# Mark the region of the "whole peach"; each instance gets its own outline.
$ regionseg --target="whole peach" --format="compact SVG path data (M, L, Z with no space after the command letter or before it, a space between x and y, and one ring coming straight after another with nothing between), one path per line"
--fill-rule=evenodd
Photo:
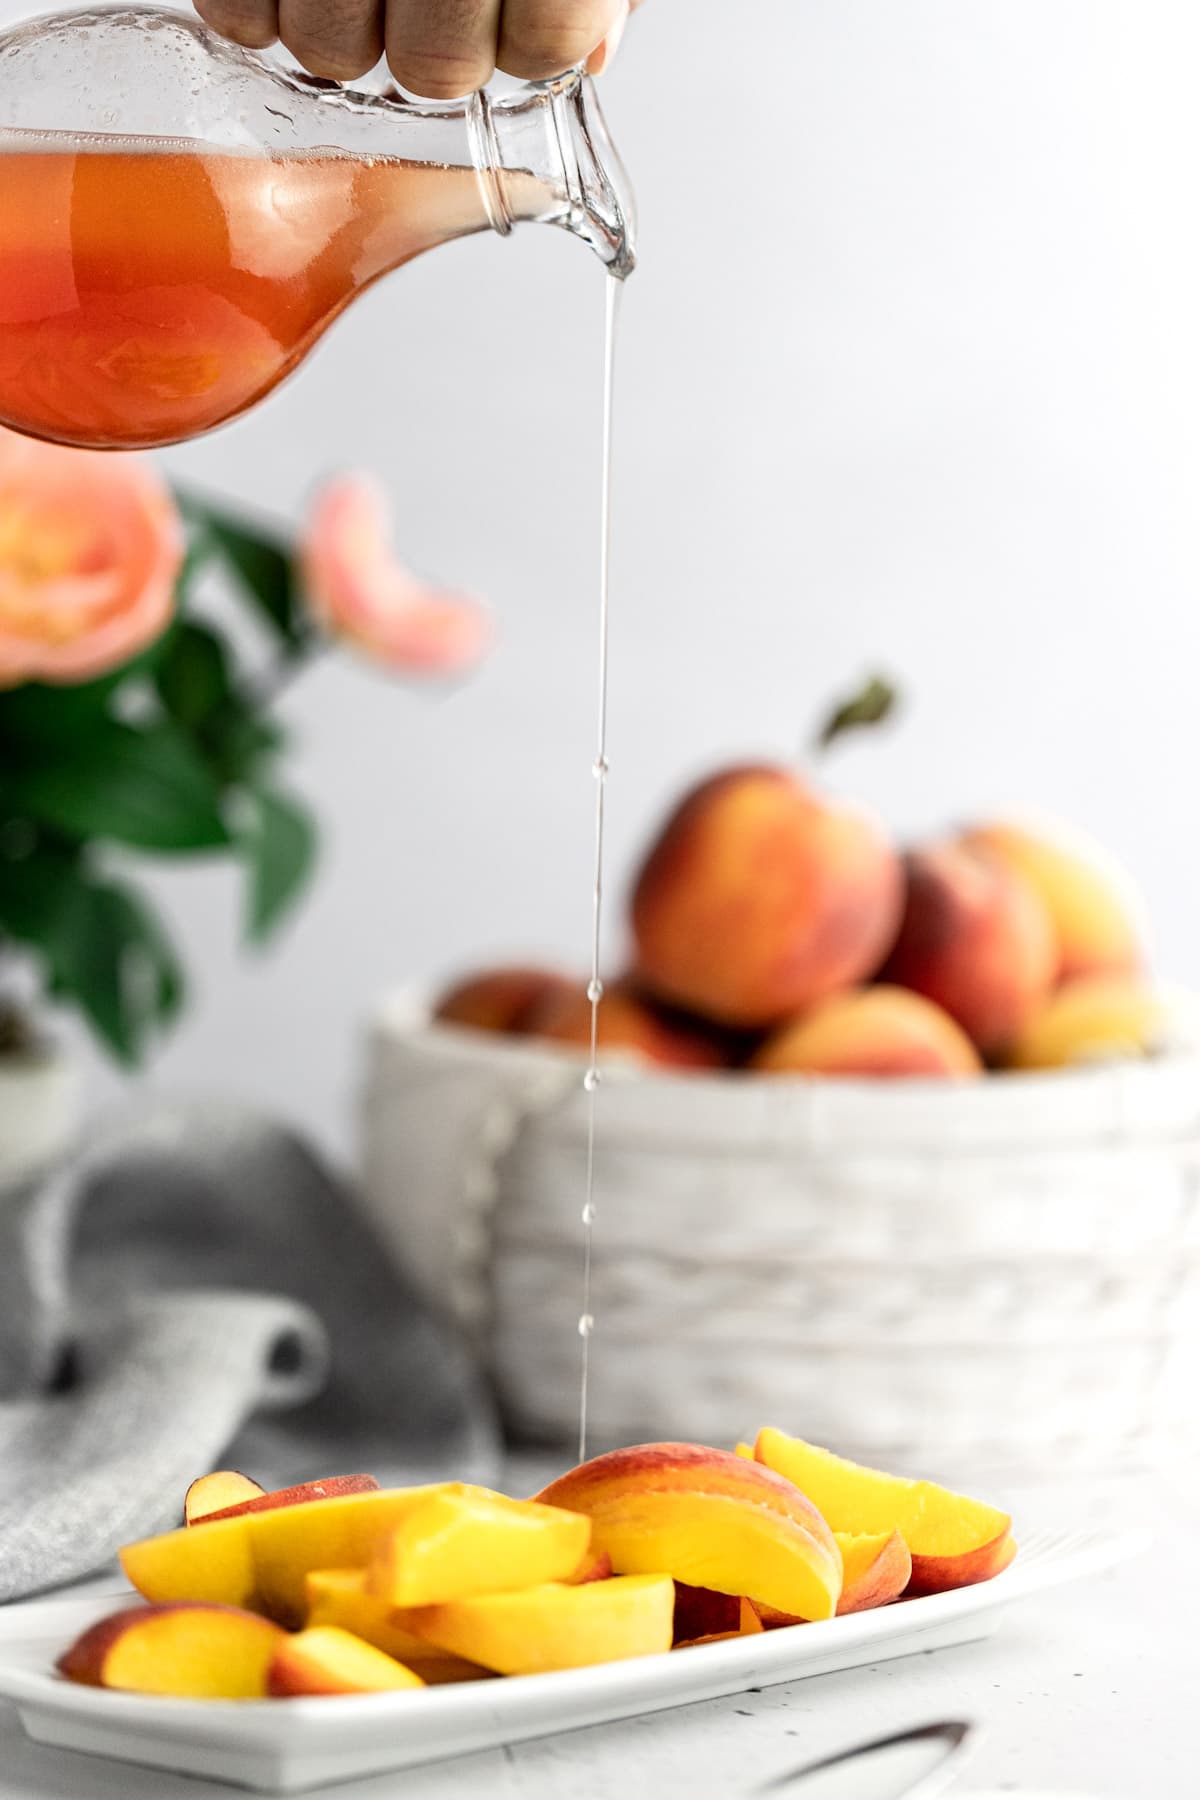
M997 822L970 829L963 841L990 851L1027 880L1039 894L1051 916L1059 951L1058 979L1064 982L1091 975L1132 976L1142 969L1144 902L1126 872L1098 845L1078 833L1061 827L1037 829L1013 823Z
M730 1027L762 1029L803 1010L825 995L869 976L887 953L900 921L903 889L900 863L879 824L855 806L818 794L791 770L773 765L730 768L703 782L685 798L650 851L636 882L632 909L639 976L657 996Z
M442 994L434 1007L434 1017L441 1022L469 1026L480 1030L503 1033L519 1033L525 1029L524 1020L533 1006L549 995L573 992L573 984L559 973L539 967L518 965L482 971L455 984Z
M881 979L910 988L938 1004L963 1028L986 1058L996 1058L1015 1039L1048 996L1057 972L1058 948L1049 912L1033 887L992 853L960 842L949 842L916 850L906 857L907 893L901 930Z
M700 1030L664 1018L626 983L616 983L608 988L600 1001L598 1016L598 1047L604 1052L623 1052L661 1066L693 1069L711 1069L723 1066L726 1059L718 1043ZM583 986L547 993L528 1012L523 1030L532 1035L586 1052L590 1047L592 1007Z
M1200 1048L1200 1007L1192 997L1136 979L1096 975L1064 984L1049 998L1010 1047L1007 1060L1010 1067L1027 1070L1063 1068L1131 1060Z
M917 993L899 987L882 985L829 997L805 1016L775 1032L752 1058L749 1068L769 1074L804 1072L827 1076L894 1077L966 1077L981 1072L980 1057L968 1036L941 1007Z

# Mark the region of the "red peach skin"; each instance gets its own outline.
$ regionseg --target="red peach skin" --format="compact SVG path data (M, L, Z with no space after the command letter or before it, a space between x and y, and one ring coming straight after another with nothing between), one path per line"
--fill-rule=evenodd
M974 1584L996 1576L1012 1559L1010 1515L988 1505L929 1482L908 1480L859 1465L768 1426L759 1431L754 1452L758 1461L795 1482L819 1507L835 1531L858 1535L900 1531L913 1559L909 1593L925 1593Z
M185 1495L184 1524L193 1525L219 1511L239 1506L247 1501L262 1497L265 1491L258 1483L237 1471L221 1470L204 1476L191 1483Z
M964 1031L940 1006L907 988L881 985L831 996L801 1018L780 1028L754 1055L749 1065L756 1073L777 1074L806 1073L828 1077L883 1079L922 1077L957 1079L978 1075L983 1067L978 1052Z
M260 1488L256 1494L204 1514L202 1519L191 1519L191 1523L204 1522L208 1523L253 1513L261 1512L360 1493L379 1491L379 1483L372 1475L352 1474L325 1478L266 1493Z
M914 851L906 858L907 894L901 930L882 974L883 981L915 990L944 1009L964 1030L986 1059L1001 1057L1050 994L1057 973L1058 949L1050 916L1039 894L1021 875L986 850L951 841Z
M593 1523L593 1548L608 1552L617 1575L665 1572L690 1585L755 1599L811 1620L834 1616L841 1587L841 1558L830 1529L815 1507L789 1482L756 1464L720 1450L688 1443L656 1443L616 1451L579 1466L543 1491L540 1500L588 1515Z
M531 1008L548 995L572 991L574 984L557 972L534 966L510 966L480 972L455 984L440 996L434 1010L434 1018L440 1022L501 1034L522 1034Z
M891 947L902 914L903 884L900 862L882 830L868 814L813 791L785 767L747 766L724 770L685 797L652 849L637 880L632 907L639 979L660 998L724 1025L744 1029L766 1028L803 1011L826 995L873 975Z
M183 1602L158 1606L137 1606L121 1610L92 1626L58 1659L57 1668L68 1679L80 1684L177 1697L249 1699L266 1696L268 1668L287 1634L256 1614L224 1606Z

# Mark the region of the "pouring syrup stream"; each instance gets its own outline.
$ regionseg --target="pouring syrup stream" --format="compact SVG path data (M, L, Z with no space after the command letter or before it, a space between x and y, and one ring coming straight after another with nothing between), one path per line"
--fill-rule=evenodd
M598 1063L599 1004L603 995L601 968L606 787L607 783L609 609L612 529L612 459L615 359L622 281L610 276L606 283L606 313L601 472L597 750L593 768L595 787L595 816L591 964L588 997L591 1004L590 1053L583 1083L587 1099L587 1126L585 1199L581 1217L584 1230L583 1267L583 1302L578 1327L581 1340L578 1459L581 1464L587 1457L590 1351L594 1325L592 1310L592 1272L595 1213L594 1195L596 1116L596 1097L600 1082Z

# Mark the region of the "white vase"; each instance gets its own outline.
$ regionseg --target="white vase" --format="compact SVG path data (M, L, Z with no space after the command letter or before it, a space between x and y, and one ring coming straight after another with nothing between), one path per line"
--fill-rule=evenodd
M0 1189L22 1184L50 1167L67 1148L76 1124L78 1089L77 1072L73 1061L57 1047L44 1048L0 1054Z

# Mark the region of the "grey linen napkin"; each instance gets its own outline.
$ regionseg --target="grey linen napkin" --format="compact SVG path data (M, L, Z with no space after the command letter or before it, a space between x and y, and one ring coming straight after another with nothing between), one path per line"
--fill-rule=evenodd
M440 1478L495 1479L499 1449L486 1396L461 1345L389 1264L348 1191L294 1135L235 1108L168 1108L121 1127L46 1179L0 1192L0 1602L81 1577L107 1564L122 1542L178 1523L185 1486L213 1466L239 1467L268 1486L364 1469L386 1482Z

